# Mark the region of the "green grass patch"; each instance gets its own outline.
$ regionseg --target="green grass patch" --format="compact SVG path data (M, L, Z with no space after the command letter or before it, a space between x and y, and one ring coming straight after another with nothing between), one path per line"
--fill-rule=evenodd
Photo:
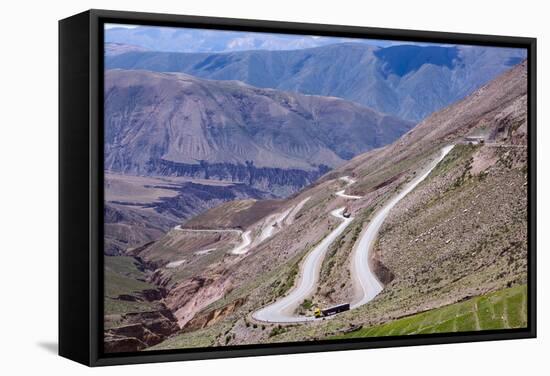
M126 294L130 295L137 292L147 289L155 288L154 286L146 282L124 275L116 273L112 271L105 271L105 296L114 298L120 296L118 295Z
M124 256L105 256L104 291L104 314L108 315L113 314L121 314L133 312L144 312L153 310L158 308L158 304L150 302L140 301L128 301L115 299L121 295L134 295L144 290L157 288L155 286L144 281L146 277L145 273L139 269L139 263L135 258Z
M117 300L107 297L104 300L104 315L111 315L115 314L119 315L129 313L144 312L148 312L156 310L160 308L160 306L158 303L142 301L135 301L137 302Z
M104 260L105 268L106 270L110 270L115 272L136 278L143 278L145 274L140 270L140 266L138 261L134 257L126 256L105 256Z
M104 276L105 280L105 296L115 298L123 294L130 294L147 289L155 288L156 287L144 281L146 276L139 268L139 264L133 257L121 256L105 256L105 272Z
M469 299L463 302L453 304L389 322L381 325L366 328L346 334L331 337L331 339L359 338L370 337L441 333L487 330L527 327L527 285L522 285Z

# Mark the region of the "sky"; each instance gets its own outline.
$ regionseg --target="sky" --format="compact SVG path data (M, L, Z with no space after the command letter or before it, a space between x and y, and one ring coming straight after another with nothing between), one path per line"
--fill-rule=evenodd
M105 29L119 28L123 28L132 29L138 27L137 25L118 24L105 24Z

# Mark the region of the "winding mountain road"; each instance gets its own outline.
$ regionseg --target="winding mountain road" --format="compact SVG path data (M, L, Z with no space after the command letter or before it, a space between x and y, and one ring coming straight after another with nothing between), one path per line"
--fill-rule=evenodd
M347 218L343 216L344 208L333 210L331 215L342 220L341 224L320 242L306 257L301 266L300 276L294 288L285 296L253 313L252 316L255 320L274 323L288 323L312 321L316 318L309 316L299 316L294 313L296 309L303 301L311 296L315 290L319 277L320 269L326 252L331 245L352 221L352 217ZM426 178L437 165L452 149L455 145L450 145L442 148L440 155L431 162L423 173L407 184L405 188L384 205L375 215L361 235L352 256L352 278L356 287L356 297L350 308L353 309L366 304L382 291L383 286L378 280L371 269L368 261L370 252L382 225L392 208ZM336 192L337 196L348 199L357 199L361 196L346 195L345 190ZM346 181L349 185L354 184L354 180L346 176L339 179Z
M263 222L260 234L256 239L252 239L250 230L244 231L237 229L190 229L182 228L180 224L172 228L176 231L197 232L215 233L224 232L231 232L239 234L241 237L241 242L228 252L235 255L245 255L251 248L273 236L276 233L285 225L291 225L293 222L296 215L310 198L309 196L294 206L289 208L283 212L274 214L270 216Z
M251 243L250 231L243 232L242 230L234 229L186 229L181 227L181 224L174 227L174 231L193 232L213 233L226 232L238 233L241 237L241 242L234 248L229 252L233 254L241 255L247 252Z
M231 251L232 254L241 255L247 253L249 248L248 248L251 243L251 232L249 231L245 231L247 232L242 233L242 242L236 247L232 250Z
M313 317L301 316L294 315L295 308L306 298L313 293L318 281L320 268L327 250L332 243L345 229L353 219L343 217L344 207L331 211L331 215L343 221L331 232L307 255L303 263L302 268L298 282L295 288L288 294L274 303L263 308L253 313L253 318L260 321L273 322L298 322L315 320Z
M345 194L345 189L338 191L335 194L340 197L347 199L358 199L362 198L361 196L353 195L349 195ZM340 180L347 182L347 186L349 186L355 183L356 181L347 176L342 176L344 177L340 177Z
M296 286L291 290L289 294L278 300L274 303L263 308L253 313L252 317L258 321L273 322L301 322L314 320L315 318L311 316L298 316L294 314L295 308L314 292L319 278L319 273L325 254L330 246L343 232L349 224L353 221L353 217L344 217L345 206L331 211L331 215L343 221L321 241L306 257L301 267L301 272ZM346 176L339 179L347 182L347 186L352 185L355 181ZM358 196L350 196L343 194L345 190L341 190L342 194L337 196L348 198L361 198Z
M420 175L407 184L405 188L384 205L376 214L369 223L356 244L356 248L352 260L352 278L357 281L356 286L356 299L351 305L351 309L361 306L369 302L382 291L383 286L378 280L369 265L369 259L370 251L376 239L381 226L393 207L416 187L420 183L426 178L437 165L452 149L454 145L444 146L437 158L429 164L428 168Z
M283 224L283 222L287 217L291 211L292 207L281 213L275 214L269 217L263 227L258 240L260 243L269 238L275 233L276 227L281 228Z
M286 225L290 225L294 223L295 218L298 213L309 200L312 197L307 197L304 199L293 208L290 213L285 219L284 222Z

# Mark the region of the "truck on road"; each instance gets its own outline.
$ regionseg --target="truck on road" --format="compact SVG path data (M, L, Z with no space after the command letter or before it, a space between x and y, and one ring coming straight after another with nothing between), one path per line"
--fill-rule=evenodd
M335 306L324 309L315 308L314 315L317 318L326 317L330 316L346 311L350 310L350 304L348 303L343 303L345 304L340 304Z

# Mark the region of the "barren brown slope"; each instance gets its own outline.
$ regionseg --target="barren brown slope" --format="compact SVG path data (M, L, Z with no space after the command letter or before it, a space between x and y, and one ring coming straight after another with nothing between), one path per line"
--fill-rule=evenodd
M105 206L104 211L105 229L104 254L120 254L160 238L174 226L190 218L194 218L212 207L217 207L224 202L247 199L252 202L256 199L267 199L273 197L268 193L258 190L244 184L237 184L212 180L169 177L147 177L108 173L105 176ZM261 200L257 202L271 202L271 200Z
M279 336L279 340L294 340L313 335L322 336L345 329L349 322L367 326L453 303L474 296L527 282L527 102L526 64L521 64L460 103L432 116L391 147L359 157L343 168L347 173L364 174L357 184L362 185L366 198L352 204L358 206L379 192L382 186L390 192L417 171L422 159L429 158L430 150L443 144L452 143L458 144L429 177L395 207L383 225L371 262L385 288L372 302L329 323L313 329L297 329ZM349 280L348 260L353 249L354 229L351 225L350 230L327 258L320 290L313 303L325 304L349 299L352 293L346 286L338 285ZM474 145L464 142L463 135L480 133L488 135L485 143ZM358 214L367 217L364 226L368 223L370 207ZM373 166L378 161L383 167Z
M395 192L407 181L445 144L458 143L439 168L432 172L430 177L403 200L391 213L382 229L374 263L382 283L388 283L407 274L411 286L416 283L425 285L438 262L446 263L434 279L442 277L440 273L447 274L443 279L465 277L455 275L447 268L451 259L458 265L456 247L460 247L460 254L475 253L475 247L491 248L493 253L483 256L489 258L474 267L479 272L484 264L488 266L495 262L495 252L508 246L506 242L523 243L526 227L525 211L526 205L526 165L527 93L526 64L522 63L465 99L431 116L393 144L357 157L344 166L328 174L324 179L330 179L343 174L356 176L358 180L351 191L365 197L350 204L352 208L359 215L341 244L332 249L333 258L327 258L322 273L323 281L318 299L323 303L332 303L351 298L353 294L349 281L348 259L361 229L366 225L371 211ZM463 137L470 134L486 134L487 139L484 145L469 146ZM509 226L510 219L515 223L506 241L493 242L490 238ZM424 243L426 232L444 243ZM411 270L412 265L422 260L426 263L417 270ZM523 265L518 270L518 276L525 270ZM470 264L463 268L472 273ZM460 245L456 244L458 238L464 237ZM514 256L518 260L524 249ZM479 244L488 241L489 247ZM472 263L471 257L463 260Z
M359 155L333 173L354 170L364 176L381 171L393 164L417 157L436 149L445 143L452 142L476 130L488 127L492 129L499 128L514 117L518 115L518 111L524 111L527 98L527 69L526 62L523 62L476 91L464 99L440 111L433 114L406 133L394 143L383 148L375 150ZM333 176L329 172L328 177Z
M188 176L241 182L285 197L316 180L320 175L358 154L392 142L414 124L338 98L307 95L253 87L237 81L210 81L183 74L142 71L109 70L105 74L105 166L113 171L143 175Z
M235 200L218 206L188 220L181 227L191 229L234 229L238 228L243 229L247 228L275 211L284 207L286 202L283 200Z
M526 190L526 65L521 64L462 101L430 117L392 145L360 156L327 175L315 187L303 191L288 204L310 197L294 224L253 249L244 257L227 255L196 273L192 279L172 280L176 287L167 297L167 306L186 316L183 332L156 346L161 348L303 340L321 338L345 329L351 324L368 325L385 322L401 316L442 306L474 295L525 282ZM335 243L323 266L321 284L312 301L320 306L349 299L353 292L349 275L349 258L356 240L380 204L394 195L401 185L421 170L442 146L450 143L459 144L428 178L394 208L382 229L373 264L385 286L384 291L368 305L338 316L332 320L278 328L270 325L260 326L251 323L251 313L286 293L295 280L301 258L337 224L327 215L331 210L347 204L355 220ZM333 193L343 187L337 177L350 174L358 181L348 193L364 195L362 199L347 202ZM466 134L482 130L491 136L484 145L460 144Z
M332 193L341 185L337 182L329 182L307 191L315 197L306 202L302 208L294 214L292 226L286 225L282 230L263 242L259 242L261 232L269 225L270 214L243 229L250 231L254 246L246 255L238 256L227 252L240 242L240 236L234 233L220 232L204 232L184 229L179 231L173 230L153 244L140 251L139 256L162 267L155 273L154 279L157 283L171 288L166 300L181 325L185 325L200 311L209 305L233 292L239 294L241 287L250 292L250 284L260 285L258 278L277 278L279 287L274 291L264 291L262 285L254 294L253 303L259 299L272 298L286 292L291 286L293 279L286 281L286 275L290 269L295 269L300 257L323 237L326 231L337 222L324 215L325 210L332 211L337 203L331 202ZM256 214L240 215L239 211L249 212L248 208L241 208L243 201L238 201L233 205L223 204L224 210L233 209L235 215L223 216L232 220L232 224L249 222ZM288 211L310 196L299 195L290 200L277 202L276 213ZM169 262L183 259L187 260L181 267L170 269L161 266ZM239 297L241 304L248 301L248 297ZM200 251L207 249L212 250L205 255ZM262 210L274 211L268 206ZM274 270L280 270L274 275Z
M206 255L195 256L194 249L183 247L192 243L185 238L165 238L170 260L193 255L197 259L176 269L160 269L151 280L170 289L165 301L184 330L154 348L166 348L304 340L324 337L348 328L350 323L367 326L417 312L442 306L471 296L525 282L526 190L526 67L522 64L462 101L429 118L394 144L358 157L328 175L314 187L304 191L285 204L291 206L307 197L311 197L297 217L294 224L241 256L226 254L235 240L217 242L225 247ZM323 266L321 283L312 303L322 307L347 300L353 295L352 282L349 276L349 259L356 240L379 205L397 192L403 183L419 172L443 144L458 144L436 170L420 185L394 208L382 229L373 264L385 286L384 291L369 304L328 321L280 328L270 325L259 325L252 322L250 314L284 294L291 288L299 269L300 259L337 224L327 215L331 210L347 204L345 200L334 196L334 192L343 188L338 176L351 175L358 181L348 193L364 195L362 199L347 203L355 219L346 232L336 241ZM464 135L481 131L490 137L482 146L462 143Z

